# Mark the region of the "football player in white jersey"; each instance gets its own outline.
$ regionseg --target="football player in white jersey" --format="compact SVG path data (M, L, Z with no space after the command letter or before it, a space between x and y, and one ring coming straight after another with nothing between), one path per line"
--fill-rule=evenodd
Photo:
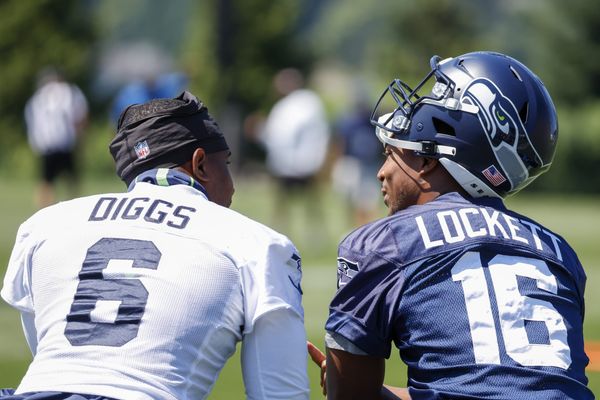
M128 192L95 195L63 202L39 211L20 227L4 281L1 297L21 313L25 334L34 358L16 391L2 391L1 399L76 399L175 400L207 398L223 366L240 340L243 376L248 399L309 399L309 388L306 370L306 338L303 322L300 257L294 245L284 236L229 209L234 189L228 166L230 153L225 138L203 103L187 91L175 99L162 99L128 107L120 118L117 135L109 146L119 175L128 186Z

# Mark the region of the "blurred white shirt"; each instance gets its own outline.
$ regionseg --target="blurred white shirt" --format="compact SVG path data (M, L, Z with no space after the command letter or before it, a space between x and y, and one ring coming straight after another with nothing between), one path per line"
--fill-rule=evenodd
M70 151L75 145L78 127L87 118L88 106L84 95L78 87L67 82L53 81L46 84L39 88L27 103L25 110L25 118L29 142L32 149L39 154L46 154L59 151Z
M324 108L321 100L315 93L307 89L300 89L291 93L275 104L268 116L261 139L267 149L267 166L273 175L280 177L289 177L300 178L312 176L319 171L325 160L329 138L329 128Z

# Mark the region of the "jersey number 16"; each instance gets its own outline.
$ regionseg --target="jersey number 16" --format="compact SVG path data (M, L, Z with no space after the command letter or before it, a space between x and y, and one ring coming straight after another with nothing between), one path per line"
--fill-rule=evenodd
M555 294L557 293L557 281L544 261L532 258L497 255L488 262L489 275L496 300L500 329L507 355L519 364L526 366L551 366L566 369L571 365L571 357L567 339L567 330L562 316L550 302L522 295L519 291L517 276L526 277L534 280L538 289ZM501 364L496 325L492 311L492 304L485 273L479 252L468 252L462 256L451 270L453 281L461 281L469 322L476 364ZM547 329L549 344L530 343L525 326L527 322L543 323Z

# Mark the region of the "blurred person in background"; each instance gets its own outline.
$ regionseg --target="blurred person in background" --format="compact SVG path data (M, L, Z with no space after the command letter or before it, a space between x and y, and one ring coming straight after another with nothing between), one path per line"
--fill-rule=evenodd
M345 197L352 213L352 220L356 226L362 225L375 218L379 205L378 195L380 190L380 186L375 178L380 165L382 157L381 144L373 132L373 127L370 122L371 110L365 95L358 95L353 107L340 117L335 126L335 160L332 171L332 181L334 189Z
M273 85L279 99L269 112L259 137L265 148L267 169L276 181L275 221L284 229L289 229L287 225L290 213L290 205L297 201L303 203L308 215L307 220L320 222L315 226L323 226L322 212L320 207L317 176L323 167L327 154L330 132L323 103L315 92L305 87L304 77L298 69L287 68L280 71L274 76Z
M302 302L300 255L289 238L230 209L234 188L228 165L231 154L223 132L208 112L207 107L188 91L175 98L154 100L127 108L119 120L117 133L110 146L118 175L128 187L127 192L99 194L61 202L37 212L20 226L0 294L5 301L20 311L25 335L34 357L15 394L0 398L10 400L206 399L223 367L241 341L241 364L247 399L308 399L307 355Z
M65 81L61 72L53 67L48 67L40 71L38 78L38 88L32 97L27 102L24 113L29 143L33 151L39 156L41 181L38 188L36 199L36 204L40 209L55 202L56 181L60 174L65 174L68 180L70 197L75 197L78 189L78 172L76 148L87 123L88 113L87 101L81 90L74 84Z
M321 367L328 399L486 399L593 400L585 370L589 360L585 352L583 330L586 274L575 252L566 240L538 223L505 207L503 199L518 192L551 167L558 138L557 114L550 95L538 77L522 63L506 55L490 52L475 52L443 60L435 55L430 61L431 69L415 90L401 79L394 79L380 97L371 118L377 136L384 146L385 160L377 175L389 216L362 226L348 235L338 246L337 292L331 302L326 327L327 356L310 346L311 357ZM394 344L408 369L408 388L382 387L386 361Z
M110 113L111 122L116 126L120 115L128 106L135 104L141 104L153 99L166 98L172 98L179 95L183 91L187 89L189 80L186 74L182 72L173 71L142 79L136 79L129 82L119 89L113 101Z

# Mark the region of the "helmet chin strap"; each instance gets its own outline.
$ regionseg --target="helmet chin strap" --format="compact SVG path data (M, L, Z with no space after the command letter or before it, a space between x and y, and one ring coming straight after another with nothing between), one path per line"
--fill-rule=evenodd
M375 131L377 137L382 143L399 148L416 151L424 155L428 155L432 156L437 155L456 155L456 148L451 146L439 145L435 142L429 141L416 142L392 138L391 136L395 132L376 126ZM390 117L392 113L387 113L378 118L379 123L387 127L391 127L392 121L387 121Z

